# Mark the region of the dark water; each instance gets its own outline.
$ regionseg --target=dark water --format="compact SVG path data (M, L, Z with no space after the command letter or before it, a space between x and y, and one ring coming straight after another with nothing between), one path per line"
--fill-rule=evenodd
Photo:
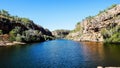
M0 47L0 68L96 68L98 66L120 66L120 45L104 45L100 43L96 43L90 42L83 43L66 40L59 39L61 40L45 41L47 42L32 44L28 45L5 47Z

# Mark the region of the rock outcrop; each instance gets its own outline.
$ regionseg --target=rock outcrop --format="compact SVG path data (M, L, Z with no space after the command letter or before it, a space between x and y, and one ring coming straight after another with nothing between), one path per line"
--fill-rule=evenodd
M120 5L113 5L113 6L101 12L97 15L96 16L92 16L88 17L82 21L83 22L77 24L75 30L68 35L67 38L70 39L77 41L96 41L101 42L99 41L104 41L105 39L102 33L103 28L104 29L109 30L117 26L120 26Z

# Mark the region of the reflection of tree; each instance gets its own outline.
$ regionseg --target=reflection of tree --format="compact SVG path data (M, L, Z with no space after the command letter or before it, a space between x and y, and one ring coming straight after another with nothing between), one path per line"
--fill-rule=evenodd
M120 66L120 56L119 51L120 53L120 48L119 44L105 44L104 47L105 59L105 63L109 64L108 63L110 64L108 65L113 65L113 66L117 65Z

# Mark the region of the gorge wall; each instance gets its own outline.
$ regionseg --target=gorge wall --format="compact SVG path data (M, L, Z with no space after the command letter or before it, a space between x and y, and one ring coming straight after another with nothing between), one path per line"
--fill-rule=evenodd
M94 16L90 16L85 19L77 24L75 29L70 33L69 34L67 37L69 39L77 41L96 41L100 42L100 41L104 42L102 41L118 42L120 41L120 39L118 39L119 37L120 31L119 33L120 27L120 5L112 5L112 6L103 11L101 11L98 15ZM117 37L117 41L116 39Z

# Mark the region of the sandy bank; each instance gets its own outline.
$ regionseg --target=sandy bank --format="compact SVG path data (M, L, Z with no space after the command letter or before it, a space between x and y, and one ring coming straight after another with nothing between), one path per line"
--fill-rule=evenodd
M0 46L9 46L18 45L22 45L26 44L26 43L14 41L15 42L3 41L5 42L1 41L0 42Z

